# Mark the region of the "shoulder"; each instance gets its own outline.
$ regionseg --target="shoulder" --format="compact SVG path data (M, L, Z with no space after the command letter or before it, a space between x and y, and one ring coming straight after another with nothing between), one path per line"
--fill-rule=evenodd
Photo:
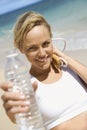
M63 69L63 73L66 75L71 76L78 80L79 80L79 77L77 73L70 68L68 67Z

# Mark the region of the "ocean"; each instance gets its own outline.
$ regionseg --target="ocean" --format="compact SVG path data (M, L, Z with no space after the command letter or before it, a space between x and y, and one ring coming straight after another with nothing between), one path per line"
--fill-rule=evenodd
M52 28L53 35L53 39L56 38L55 43L53 40L55 46L62 50L64 45L64 41L65 41L66 41L66 46L65 50L74 50L83 49L87 49L87 0L43 0L43 1L30 5L27 6L10 12L2 15L0 15L0 47L2 48L1 51L13 46L13 37L12 30L15 23L18 17L23 13L27 11L36 11L40 13L44 16L51 26ZM61 40L62 37L64 40Z

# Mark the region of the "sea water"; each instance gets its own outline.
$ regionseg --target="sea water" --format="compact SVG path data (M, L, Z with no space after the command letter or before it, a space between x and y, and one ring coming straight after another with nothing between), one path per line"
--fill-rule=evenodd
M32 5L29 5L23 8L16 10L10 12L3 15L0 15L0 46L2 49L3 50L8 49L8 48L13 46L13 33L12 35L13 30L12 29L18 17L23 13L27 11L32 11L30 10L36 11L40 13L44 16L51 26L52 27L53 37L56 38L61 38L61 37L65 39L66 41L66 50L70 50L85 49L87 48L87 0L43 0L40 2L36 3ZM61 45L59 40L54 43L58 48L61 48Z

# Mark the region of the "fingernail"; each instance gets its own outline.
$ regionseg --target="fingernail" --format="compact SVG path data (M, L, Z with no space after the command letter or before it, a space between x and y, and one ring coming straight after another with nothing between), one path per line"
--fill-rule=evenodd
M21 99L25 99L25 97L22 93L20 96Z
M30 102L29 101L25 101L25 105L30 105Z

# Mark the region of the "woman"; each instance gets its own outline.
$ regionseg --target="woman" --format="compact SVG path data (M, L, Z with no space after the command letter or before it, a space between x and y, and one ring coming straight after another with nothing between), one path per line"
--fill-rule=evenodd
M42 114L44 125L46 129L57 130L87 130L87 94L86 90L87 82L87 67L84 66L58 50L54 49L53 50L52 39L52 34L50 26L44 18L39 13L33 12L27 12L20 17L15 26L14 31L14 43L16 47L17 48L23 53L24 53L31 64L30 72L31 78L31 80L36 91L35 93L38 98L38 104ZM18 113L27 111L28 107L24 96L19 94L20 93L15 93L9 92L7 91L9 87L12 87L12 84L4 83L6 84L1 85L1 88L6 91L5 92L2 97L2 98L4 102L4 107L6 111L7 114L12 121L15 122L14 114ZM61 63L65 63L65 66L67 61L68 65L65 68L61 66ZM55 52L56 56L52 54L54 54ZM38 88L37 86L38 83Z

